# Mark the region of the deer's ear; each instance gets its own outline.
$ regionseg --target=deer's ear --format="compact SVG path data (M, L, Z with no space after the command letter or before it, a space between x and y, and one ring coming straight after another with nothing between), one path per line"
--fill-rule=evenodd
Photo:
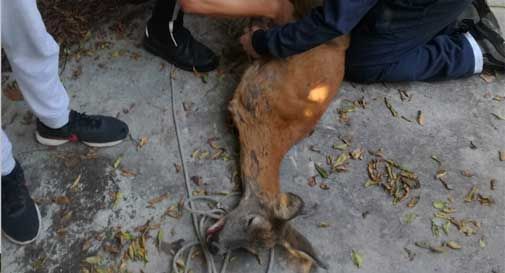
M320 267L327 270L329 266L324 262L320 258L318 253L313 247L311 243L301 234L289 224L285 225L283 236L280 243L292 256L302 259L306 261L310 261L309 268L312 263L313 262Z
M303 199L295 194L291 193L280 193L274 205L274 213L276 218L282 220L287 221L297 216L301 211L304 205Z

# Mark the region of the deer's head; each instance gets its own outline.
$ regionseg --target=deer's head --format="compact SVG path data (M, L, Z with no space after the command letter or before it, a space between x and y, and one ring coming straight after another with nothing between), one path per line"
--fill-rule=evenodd
M217 254L223 254L228 250L240 248L246 249L254 253L261 249L268 249L278 245L285 247L290 253L300 258L311 260L317 263L320 267L327 268L327 265L319 259L318 255L309 241L289 224L290 220L299 215L304 205L303 200L297 195L290 193L281 193L272 199L261 195L247 194L242 198L238 206L223 217L207 230L208 241L211 251Z

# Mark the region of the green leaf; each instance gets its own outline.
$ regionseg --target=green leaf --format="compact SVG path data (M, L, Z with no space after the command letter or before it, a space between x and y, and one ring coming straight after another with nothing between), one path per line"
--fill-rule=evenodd
M479 244L480 248L485 248L486 244L486 243L482 237L479 241Z
M89 256L91 257L87 257L85 260L86 263L94 265L99 264L101 261L101 257L99 256Z
M444 209L447 205L447 203L443 201L439 200L436 200L435 202L434 200L432 204L434 208L439 209Z
M353 263L359 268L361 268L363 263L363 258L362 254L355 250L354 251L353 249L351 254Z
M324 168L319 165L315 163L314 165L316 169L316 170L322 178L328 178L328 173Z
M416 219L417 215L414 213L407 213L406 215L405 213L404 219L404 223L406 224L410 224Z

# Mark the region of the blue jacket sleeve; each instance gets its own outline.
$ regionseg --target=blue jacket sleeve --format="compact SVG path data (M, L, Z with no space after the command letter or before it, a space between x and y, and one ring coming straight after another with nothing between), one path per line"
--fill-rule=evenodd
M252 39L253 46L258 53L262 55L271 55L275 57L287 57L310 49L328 41L338 36L351 33L351 31L375 4L379 0L325 0L323 6L315 8L307 15L298 21L266 30L259 30L254 33Z

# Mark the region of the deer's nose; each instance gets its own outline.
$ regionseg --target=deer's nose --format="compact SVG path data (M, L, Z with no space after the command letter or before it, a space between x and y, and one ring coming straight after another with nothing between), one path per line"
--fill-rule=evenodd
M211 240L208 245L209 251L214 255L218 254L220 249L219 248L219 247L216 241L212 240Z

